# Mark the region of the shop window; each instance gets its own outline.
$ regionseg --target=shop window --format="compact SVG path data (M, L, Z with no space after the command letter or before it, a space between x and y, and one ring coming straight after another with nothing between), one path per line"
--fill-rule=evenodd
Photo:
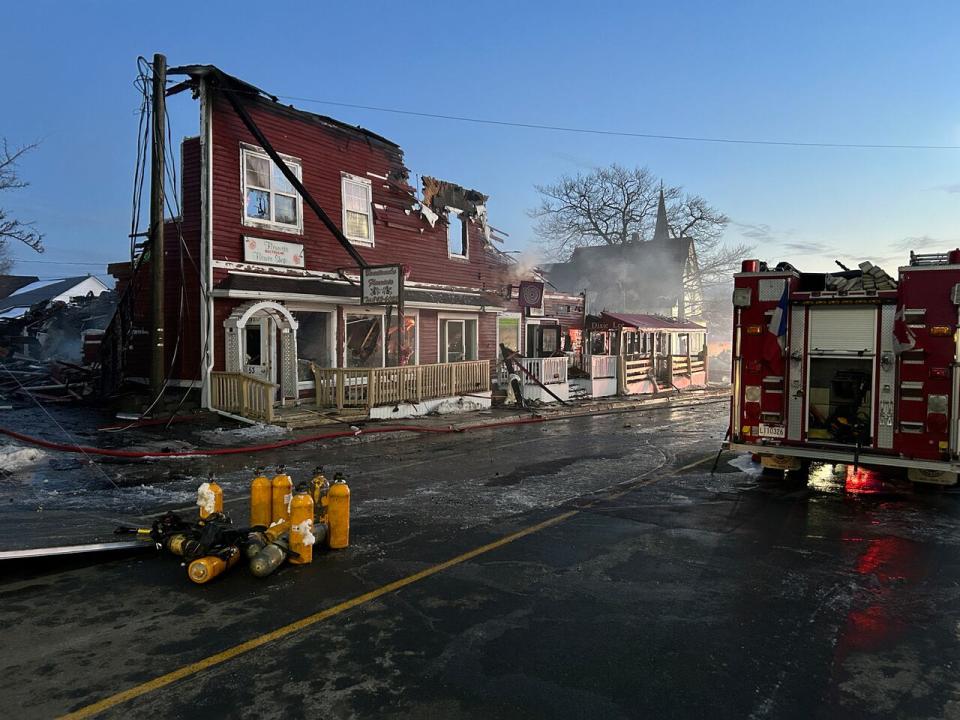
M248 225L267 225L289 230L297 230L301 228L301 198L292 185L282 173L279 168L266 154L244 146L241 150L243 167L244 223ZM301 178L301 167L299 161L291 158L284 158L285 162L297 178Z
M447 221L448 254L452 257L468 258L468 234L467 223L463 220L462 215L458 210L448 208Z
M346 314L346 367L383 367L383 317L379 315L366 315Z
M513 317L500 317L498 320L498 326L499 342L514 352L519 352L520 348L520 322L519 318Z
M313 381L314 377L311 368L311 364L321 367L328 368L335 366L331 348L333 339L334 315L329 312L297 312L297 319L299 326L297 332L298 366L299 381Z
M403 366L416 364L417 352L417 322L418 318L416 314L404 315L403 320L403 328L402 345L399 364L397 360L397 325L396 316L391 317L388 312L387 346L386 353L388 366Z
M440 323L439 333L440 345L440 362L457 362L477 359L477 321L473 319L442 319Z
M678 355L686 355L690 351L690 347L689 334L682 334L678 336Z
M527 347L526 357L549 357L559 353L561 347L560 325L552 325L530 324L527 328Z
M602 332L594 332L591 334L590 347L590 352L594 355L604 355L606 348L606 341L605 343L606 334Z

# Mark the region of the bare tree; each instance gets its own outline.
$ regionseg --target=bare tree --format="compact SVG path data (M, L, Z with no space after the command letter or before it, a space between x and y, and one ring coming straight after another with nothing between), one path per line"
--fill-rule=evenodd
M564 175L555 184L534 186L541 196L540 205L528 212L537 221L535 231L548 256L557 260L567 260L577 247L592 245L623 245L648 241L653 237L661 183L647 167L628 168L615 164L574 176ZM699 267L699 277L694 281L705 287L726 281L738 262L753 249L744 244L730 245L723 242L723 234L729 219L700 196L684 193L682 186L663 186L670 228L674 236L693 238Z
M20 220L9 215L8 211L0 207L0 273L9 272L13 264L9 244L11 240L23 243L38 253L43 253L43 235L35 229L34 223ZM20 178L17 172L17 162L23 155L37 147L38 142L12 149L4 138L0 152L0 191L14 190L26 187L28 183Z

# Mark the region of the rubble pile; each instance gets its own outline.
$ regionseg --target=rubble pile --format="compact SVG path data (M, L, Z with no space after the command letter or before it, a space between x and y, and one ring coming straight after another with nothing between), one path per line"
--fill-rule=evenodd
M15 353L6 357L0 356L0 409L9 409L13 397L18 396L25 400L33 399L43 402L70 402L84 399L90 396L96 388L97 372L93 366L83 366L63 361L55 361L43 362L34 360L20 353Z
M825 279L825 290L848 292L896 290L897 286L897 281L886 273L883 269L867 261L859 264L859 271L850 271L842 273L828 274Z

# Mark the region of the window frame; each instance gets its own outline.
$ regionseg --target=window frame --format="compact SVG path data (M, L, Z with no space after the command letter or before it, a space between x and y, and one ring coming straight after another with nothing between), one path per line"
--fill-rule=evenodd
M437 363L462 362L468 362L480 359L479 329L480 321L479 316L470 314L438 313L437 320ZM460 361L447 361L446 328L441 331L444 321L464 321L464 354L466 355L470 346L468 342L467 323L472 322L473 326L472 339L475 358L465 358Z
M294 234L302 235L304 226L303 205L303 199L294 187L293 194L297 209L297 225L279 222L273 219L276 206L274 198L277 193L273 188L266 189L255 186L249 186L257 190L265 190L270 194L271 214L271 219L267 220L247 216L247 199L248 187L246 173L247 156L253 156L267 161L269 166L272 186L272 172L275 164L266 152L258 146L240 142L240 149L241 215L243 226L272 230ZM300 158L278 153L281 158L289 165L298 179L302 182L302 162ZM290 197L292 193L280 192L284 197Z
M464 260L469 260L469 237L468 224L466 220L463 216L463 211L457 208L447 207L446 209L448 226L446 240L447 255L449 259ZM453 253L450 249L450 239L449 235L452 225L453 217L460 223L461 235L461 246L463 250L463 254Z
M372 183L370 179L357 176L341 170L341 225L343 234L352 244L370 247L375 247ZM346 197L346 188L348 182L364 187L367 194L367 204L368 208L367 221L369 238L362 238L351 236L348 232Z

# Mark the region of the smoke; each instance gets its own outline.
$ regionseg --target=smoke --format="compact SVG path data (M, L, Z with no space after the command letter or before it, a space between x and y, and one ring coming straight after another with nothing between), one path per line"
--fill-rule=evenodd
M539 268L543 265L545 258L538 248L531 246L525 249L520 253L513 256L514 264L510 266L510 274L511 280L515 283L532 277Z

